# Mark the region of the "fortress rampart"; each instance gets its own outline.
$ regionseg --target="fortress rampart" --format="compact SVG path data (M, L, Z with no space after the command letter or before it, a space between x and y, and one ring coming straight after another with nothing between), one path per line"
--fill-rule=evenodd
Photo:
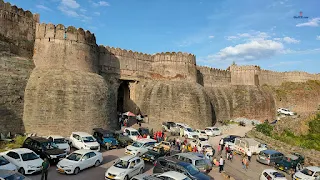
M6 3L2 0L0 0L0 41L5 42L5 44L0 44L0 52L8 52L19 55L19 56L31 58L34 46L35 32L36 23L40 22L38 13L33 15L30 11L25 11L22 9L15 6L11 6L9 2Z
M256 86L259 85L259 81L258 76L260 71L260 67L258 66L250 65L242 66L232 65L230 66L231 76L231 84L234 85L252 85Z
M225 70L214 68L203 66L197 66L197 70L199 71L198 76L198 81L201 85L202 83L204 87L213 87L230 85L231 83L231 72L227 70Z

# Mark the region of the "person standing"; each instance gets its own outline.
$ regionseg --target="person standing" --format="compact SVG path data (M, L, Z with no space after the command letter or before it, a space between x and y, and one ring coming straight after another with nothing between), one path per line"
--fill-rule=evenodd
M244 156L242 160L243 169L245 169L246 171L247 165L247 158Z
M221 153L224 149L224 141L221 137L221 139L219 143L221 147Z
M220 174L223 170L224 165L224 161L221 155L219 162L219 172Z
M247 155L248 157L248 159L251 163L251 159L252 153L250 149L248 149Z
M47 180L48 178L48 170L50 166L50 164L47 158L44 158L44 162L43 162L41 167L42 169L42 171L41 180Z

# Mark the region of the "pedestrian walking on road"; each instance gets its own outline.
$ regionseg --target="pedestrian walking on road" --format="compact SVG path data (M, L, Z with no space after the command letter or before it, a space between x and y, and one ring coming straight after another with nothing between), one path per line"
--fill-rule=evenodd
M248 157L248 159L251 163L251 159L252 153L250 149L248 149L247 155Z
M221 151L223 151L224 147L224 141L221 137L221 139L219 143L221 147Z
M220 174L222 170L223 172L224 163L224 161L221 155L219 162L219 172Z
M43 162L41 167L42 169L42 171L41 180L47 180L48 178L48 170L50 166L50 164L47 158L44 158L44 162Z
M220 156L222 151L221 150L221 145L219 143L218 148L218 153Z

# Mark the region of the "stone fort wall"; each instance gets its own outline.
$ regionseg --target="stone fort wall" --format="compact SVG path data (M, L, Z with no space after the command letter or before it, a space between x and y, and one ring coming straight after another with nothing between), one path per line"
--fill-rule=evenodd
M9 52L24 57L32 58L32 54L34 45L35 33L36 23L39 23L39 14L33 14L29 11L25 11L17 6L13 6L8 2L6 3L2 0L0 0L0 25L1 23L0 30L0 52Z
M231 83L231 72L227 70L225 70L214 68L203 66L197 66L198 74L198 83L204 86L205 87L214 87L230 85Z

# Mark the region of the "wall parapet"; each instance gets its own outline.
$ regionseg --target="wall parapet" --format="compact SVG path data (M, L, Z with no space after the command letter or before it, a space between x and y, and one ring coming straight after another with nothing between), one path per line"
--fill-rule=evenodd
M0 11L1 11L7 16L2 18L6 18L18 16L26 18L31 20L31 19L36 22L39 22L39 14L31 14L33 13L28 10L24 10L23 8L18 8L18 7L14 5L13 6L9 3L11 2L6 2L6 3L2 0L0 0ZM5 12L7 13L4 13Z
M201 73L205 74L209 74L219 76L219 75L222 76L230 76L230 72L231 71L217 68L214 68L206 66L197 66L197 68Z
M160 52L162 53L157 53L153 55L153 61L156 62L170 61L175 62L183 62L188 63L194 65L196 65L196 56L190 53L182 52Z
M37 23L36 30L36 39L49 39L49 41L57 39L62 40L76 41L76 42L94 45L96 45L96 39L94 34L87 30L88 31L83 30L82 28L78 28L78 29L73 26L66 27L62 24L54 25L50 23L49 24L41 23L42 24Z
M242 66L232 65L230 67L230 71L242 71L255 70L259 70L259 71L261 70L260 66L254 65L246 65Z
M152 55L150 54L143 53L130 50L123 49L114 47L100 45L99 48L100 53L105 53L112 54L116 56L120 56L130 58L141 60L149 61L153 61Z

